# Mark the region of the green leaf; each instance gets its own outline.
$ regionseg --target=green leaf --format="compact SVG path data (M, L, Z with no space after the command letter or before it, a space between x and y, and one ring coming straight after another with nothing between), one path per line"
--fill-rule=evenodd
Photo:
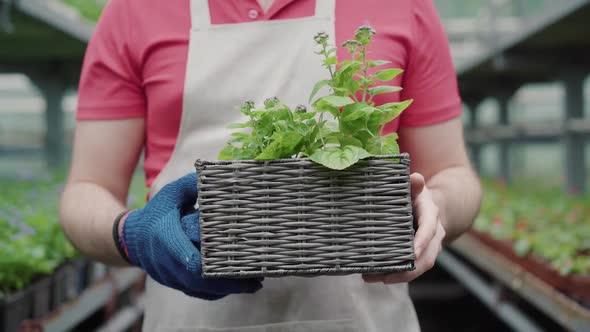
M334 72L333 84L333 88L345 88L350 85L352 81L357 81L353 77L356 72L361 69L361 63L357 61L353 61L345 62L343 61L339 69Z
M397 142L398 136L396 133L392 133L385 136L381 136L371 137L367 142L367 149L371 154L378 155L396 155L400 153L399 146Z
M300 120L308 120L313 118L317 115L316 114L315 112L309 112L307 113L295 113L295 119Z
M335 65L337 63L337 59L336 56L331 56L329 57L324 60L324 64L327 65Z
M371 107L369 104L362 102L358 103L356 103L348 105L344 107L343 107L341 115L342 118L347 118L358 111L364 108Z
M335 118L339 117L340 113L338 108L333 106L323 99L326 97L317 100L312 106L316 111L321 112L330 112Z
M360 110L354 112L352 112L341 118L341 121L353 121L361 118L365 118L367 115L366 113ZM369 107L367 107L367 109L372 109Z
M399 116L400 114L412 104L413 100L414 99L410 99L402 102L389 103L379 106L376 108L383 112L380 122L381 125L388 123Z
M232 145L228 144L219 152L218 157L219 160L232 160L236 159L237 153L239 149L236 147Z
M260 160L277 159L288 158L298 153L298 150L303 140L303 136L296 132L291 131L289 132L279 133L275 133L272 137L274 141L267 146L255 159Z
M329 95L322 98L321 100L325 101L328 104L334 107L339 108L345 106L356 103L350 97L344 96Z
M281 143L274 141L267 145L260 154L255 157L256 160L265 160L278 159L282 158L281 155Z
M331 132L324 136L323 139L325 144L341 144L340 141L343 136L343 134L339 132Z
M373 132L373 136L376 136L379 130L379 127L382 125L383 121L383 113L381 112L373 112L369 117L367 121L366 127L372 134Z
M339 137L340 146L348 146L346 145L352 146L363 147L363 145L361 141L353 137L349 137L343 136Z
M344 85L346 92L347 95L357 95L357 93L361 88L361 86L358 81L354 79L349 79L351 80L346 81Z
M393 86L378 86L371 88L367 89L367 90L371 96L374 96L380 94L398 92L402 90L402 88L401 87Z
M345 169L356 163L361 159L369 157L371 154L362 148L355 146L345 146L343 147L331 147L315 151L310 157L311 160L332 169L340 170Z
M336 121L324 121L324 123L321 127L320 133L325 137L326 136L331 133L335 132L339 132L339 123Z
M371 60L373 61L368 61L368 63L369 67L373 68L379 66L391 63L390 61L382 60Z
M325 86L330 84L331 82L331 80L323 80L316 83L313 88L308 101L309 102L311 103L312 100L320 89Z
M340 63L340 65L337 69L335 74L341 74L349 70L351 70L355 71L361 68L361 64L359 61L351 60L345 60Z
M365 103L356 103L344 107L341 116L339 120L339 130L343 133L347 135L352 135L356 137L363 129L367 129L367 122L370 115L370 110L372 107ZM367 108L370 109L363 110Z
M376 72L375 77L382 81L389 81L391 80L403 72L403 69L392 68L390 69L382 70Z

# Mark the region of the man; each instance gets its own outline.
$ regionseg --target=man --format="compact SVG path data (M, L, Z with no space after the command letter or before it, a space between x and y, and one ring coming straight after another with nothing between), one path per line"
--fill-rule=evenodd
M481 189L465 152L460 116L461 103L446 37L431 0L362 1L344 0L285 0L265 1L243 0L149 0L111 0L107 5L88 48L80 84L76 134L71 172L62 200L61 217L67 235L84 254L110 264L134 264L148 273L146 314L144 324L145 330L244 331L418 331L419 327L406 284L432 267L444 242L450 241L469 228L479 208ZM352 35L357 26L368 23L378 30L370 49L370 57L392 61L390 66L406 70L396 81L405 90L376 100L379 104L413 98L415 103L385 129L399 132L401 149L412 156L412 192L418 227L415 239L416 271L404 273L363 276L230 280L200 278L198 212L192 208L197 191L192 163L196 157L214 159L227 140L226 125L240 115L235 107L248 98L259 102L269 96L278 96L289 105L306 100L313 84L324 76L314 52L313 35L324 30L337 47ZM124 205L131 176L143 148L145 152L144 168L151 198L144 209L126 211ZM339 47L337 56L344 58L347 52Z

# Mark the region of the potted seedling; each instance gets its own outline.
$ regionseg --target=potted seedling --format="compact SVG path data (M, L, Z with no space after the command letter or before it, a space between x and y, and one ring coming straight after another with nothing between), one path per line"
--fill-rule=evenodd
M343 43L351 58L338 62L335 49L329 42L326 33L318 33L314 39L330 77L315 84L310 95L311 110L302 105L291 109L276 97L267 99L259 109L253 102L245 102L240 109L249 121L233 125L237 130L228 144L219 154L218 161L196 161L195 165L198 176L203 276L208 277L245 277L299 275L330 275L406 271L414 268L412 205L410 196L409 155L399 153L396 133L383 135L384 126L410 105L411 100L377 105L374 100L376 95L400 91L400 87L384 84L400 74L403 70L385 67L389 62L368 58L368 50L375 32L369 25L356 29L355 38ZM316 99L321 90L329 93Z

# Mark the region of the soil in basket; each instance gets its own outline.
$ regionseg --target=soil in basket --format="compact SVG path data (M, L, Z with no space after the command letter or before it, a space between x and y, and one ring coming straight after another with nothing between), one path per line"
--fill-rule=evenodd
M534 274L549 285L561 291L575 299L581 302L590 303L590 276L562 275L557 271L551 267L547 261L534 255L519 256L514 252L511 241L507 240L500 240L493 238L487 234L473 230L470 233L484 244L490 247L510 260L516 263L528 271Z
M33 302L32 291L28 287L27 289L11 294L9 294L2 298L0 298L0 331L19 331L20 327L22 321L31 317Z

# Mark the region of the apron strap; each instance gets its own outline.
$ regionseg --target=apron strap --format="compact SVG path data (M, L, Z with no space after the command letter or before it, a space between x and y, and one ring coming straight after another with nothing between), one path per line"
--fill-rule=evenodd
M335 16L335 0L316 0L315 15L315 17L322 18L331 18Z
M207 27L211 25L210 13L209 4L208 0L191 0L190 7L191 5L191 24L193 28L203 28Z

